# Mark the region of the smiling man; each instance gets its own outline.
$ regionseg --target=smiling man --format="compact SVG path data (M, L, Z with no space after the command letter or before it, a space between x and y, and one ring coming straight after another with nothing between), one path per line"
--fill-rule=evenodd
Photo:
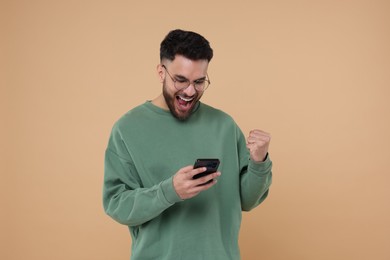
M163 91L159 96L132 109L119 119L113 127L106 151L103 196L103 203L106 213L118 222L128 226L132 239L131 260L150 259L226 260L240 259L238 240L242 211L248 211L256 207L267 197L272 179L272 165L268 153L270 134L256 128L250 132L246 140L240 129L232 118L222 111L200 102L202 96L211 83L207 72L209 63L213 56L213 51L205 38L195 32L175 30L169 33L162 42L160 48L160 63L157 67L157 71ZM194 167L194 162L200 158L216 158L220 161L219 170L208 173L209 167Z

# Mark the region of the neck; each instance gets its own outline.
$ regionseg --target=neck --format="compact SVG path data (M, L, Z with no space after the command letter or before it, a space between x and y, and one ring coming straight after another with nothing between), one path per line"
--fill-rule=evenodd
M158 107L159 107L165 110L169 110L169 109L165 101L165 99L163 95L164 94L161 94L155 98L151 101L151 103Z

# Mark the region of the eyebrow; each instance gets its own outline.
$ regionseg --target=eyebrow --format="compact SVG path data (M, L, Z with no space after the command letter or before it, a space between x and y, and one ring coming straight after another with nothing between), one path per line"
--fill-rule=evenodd
M190 80L185 77L184 76L175 74L174 76L175 80L189 81L190 83ZM200 80L204 80L208 77L205 76L194 80L193 82L195 82Z

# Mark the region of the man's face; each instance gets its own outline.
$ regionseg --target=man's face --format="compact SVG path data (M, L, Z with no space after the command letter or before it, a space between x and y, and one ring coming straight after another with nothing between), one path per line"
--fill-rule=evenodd
M174 61L163 61L162 63L167 69L161 68L161 72L163 76L163 94L166 104L173 116L182 121L188 119L197 102L198 102L203 94L203 92L197 91L194 87L193 82L199 80L204 80L207 76L208 60L203 60L193 61L177 54ZM191 84L187 88L179 90L175 87L175 84L172 78L177 82L189 81Z

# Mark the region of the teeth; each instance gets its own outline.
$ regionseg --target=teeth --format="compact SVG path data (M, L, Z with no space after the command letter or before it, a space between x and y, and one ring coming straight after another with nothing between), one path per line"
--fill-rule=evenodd
M187 102L189 102L193 100L195 98L185 98L181 96L178 96L179 98Z

